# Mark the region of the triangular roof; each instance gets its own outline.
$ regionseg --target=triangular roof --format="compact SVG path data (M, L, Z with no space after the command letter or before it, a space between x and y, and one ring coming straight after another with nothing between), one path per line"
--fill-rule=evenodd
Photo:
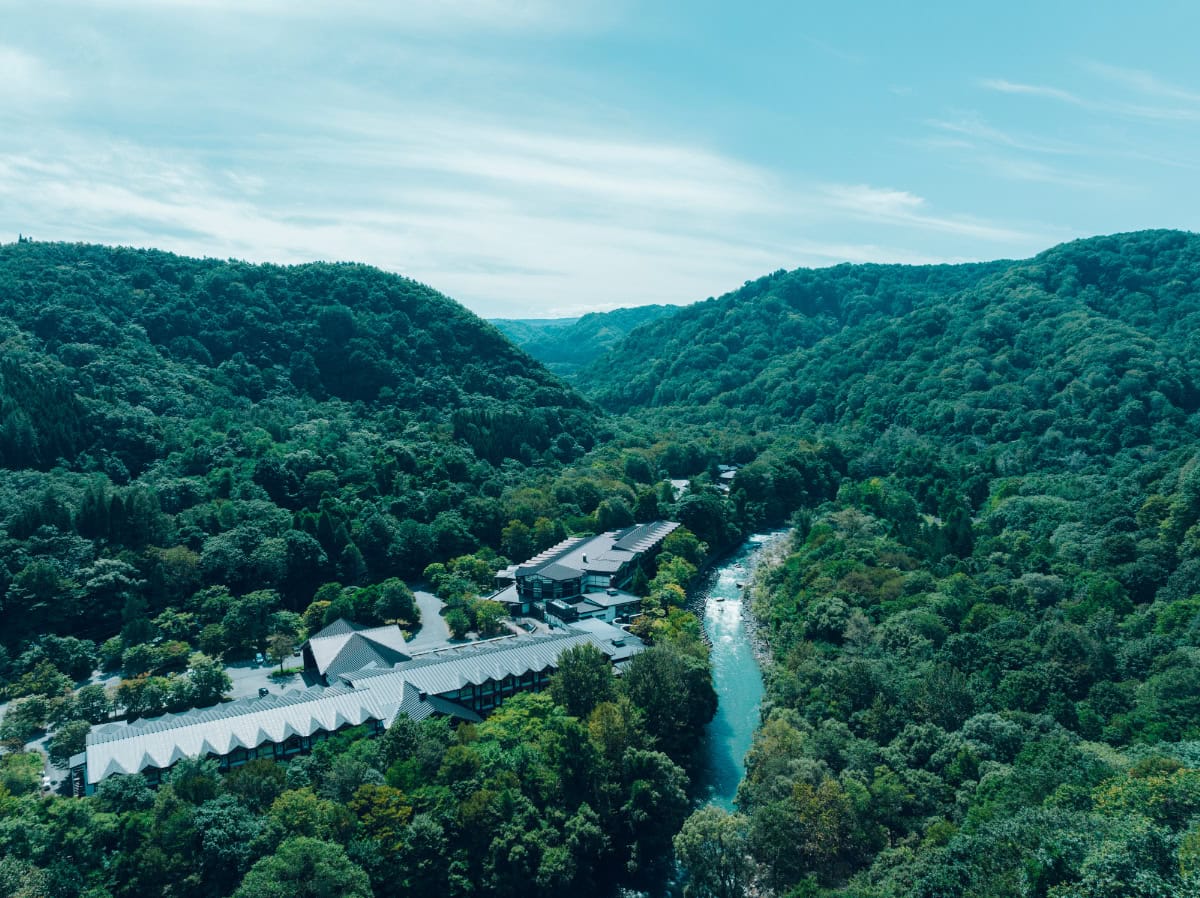
M320 674L330 680L341 674L370 666L388 667L410 659L405 641L399 627L395 625L367 628L344 619L339 619L317 633L306 644L312 653L314 662Z

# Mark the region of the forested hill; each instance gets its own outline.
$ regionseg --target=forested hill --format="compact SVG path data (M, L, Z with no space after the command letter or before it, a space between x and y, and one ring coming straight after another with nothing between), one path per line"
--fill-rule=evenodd
M640 328L592 368L583 380L601 405L618 410L663 406L695 419L774 425L788 422L858 433L866 442L891 427L907 427L961 444L977 441L994 445L1016 442L1063 457L1076 450L1089 454L1150 441L1154 428L1175 428L1197 408L1200 361L1196 352L1200 320L1200 237L1173 231L1152 231L1084 240L1058 246L1028 261L925 267L862 265L774 273L723 297L687 307L670 319Z
M192 259L154 251L22 242L0 247L0 596L0 652L39 632L105 638L126 622L179 606L200 587L217 584L237 595L271 589L267 606L302 611L324 581L358 584L418 574L431 562L499 544L501 528L514 516L499 498L535 466L552 469L594 447L599 416L579 395L461 306L419 283L362 265L314 264L287 267ZM250 651L243 624L231 625L230 640L217 639L211 648L236 658Z
M588 314L576 319L546 319L520 320L496 319L491 322L523 349L558 375L569 378L613 348L633 330L643 324L668 317L678 310L675 306L649 305Z
M705 826L758 862L759 883L742 891L829 898L1188 897L1200 894L1200 373L1200 236L1157 230L1074 242L1022 262L940 268L850 267L772 275L729 296L682 311L667 328L644 327L618 350L626 367L601 384L603 397L644 417L708 419L713 431L770 433L776 444L737 470L729 493L741 519L771 524L799 505L786 555L751 587L754 611L771 648L764 713L732 817L689 820L677 846L704 845ZM698 850L688 869L712 875Z
M3 385L0 389L0 463L12 468L54 466L105 471L120 481L137 474L185 441L181 423L210 418L215 408L236 419L261 402L254 422L278 435L304 418L297 410L313 403L365 403L365 409L386 419L385 430L407 417L447 424L484 459L522 458L528 462L548 451L568 459L593 443L593 428L580 397L462 306L421 284L362 265L314 264L289 267L189 259L155 251L23 242L0 247L0 337L3 341Z

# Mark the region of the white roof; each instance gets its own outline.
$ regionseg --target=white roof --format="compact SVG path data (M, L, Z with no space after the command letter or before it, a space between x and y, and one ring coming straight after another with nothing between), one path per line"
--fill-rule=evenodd
M498 574L509 576L524 576L539 572L553 565L557 565L583 573L604 574L616 573L625 565L654 547L681 525L677 522L658 521L606 532L593 537L567 539L513 569L507 569Z
M307 643L319 672L331 680L339 674L348 670L356 670L373 663L379 666L388 666L410 657L404 637L397 625L364 628L343 619L334 622L310 638Z
M565 635L515 637L476 647L465 647L399 664L389 670L366 670L341 675L344 682L356 684L373 684L379 681L394 680L411 683L426 695L442 695L455 692L469 685L478 686L490 680L502 680L507 677L542 671L555 666L559 655L569 647L591 641L608 654L612 654L611 647L589 634L569 633Z
M238 748L251 749L267 743L280 743L292 736L310 736L316 731L332 732L343 726L377 720L387 726L401 713L418 720L437 712L478 719L474 712L437 697L472 685L554 667L560 654L574 645L590 642L618 661L629 649L615 645L611 633L594 629L568 632L564 635L515 637L439 651L389 668L369 668L342 676L339 685L327 688L319 686L261 697L240 699L220 705L126 723L115 723L94 727L86 739L86 776L92 785L114 774L168 767L185 757L228 754Z
M238 748L253 748L268 742L282 742L292 736L309 736L318 730L333 731L344 725L358 725L370 719L384 719L396 712L377 700L379 693L338 688L317 687L258 698L242 699L208 708L140 720L130 724L118 723L95 727L87 736L87 777L92 784L116 773L135 773L150 767L166 768L185 756L226 755Z

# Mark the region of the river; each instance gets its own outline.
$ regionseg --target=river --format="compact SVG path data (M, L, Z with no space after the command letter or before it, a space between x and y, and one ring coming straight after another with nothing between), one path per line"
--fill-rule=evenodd
M751 634L744 618L743 590L738 584L748 584L753 569L764 549L787 535L784 531L753 535L740 549L711 571L697 597L696 612L703 612L703 624L711 645L711 662L715 688L719 702L717 714L707 728L704 747L705 763L697 780L702 784L700 795L703 801L732 811L737 789L745 773L744 759L760 721L763 681Z

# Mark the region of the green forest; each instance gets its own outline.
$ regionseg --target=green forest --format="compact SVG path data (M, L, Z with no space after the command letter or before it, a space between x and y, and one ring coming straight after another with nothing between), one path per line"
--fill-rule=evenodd
M510 340L540 361L550 370L564 379L570 380L606 352L612 350L634 329L640 325L668 316L676 311L674 306L649 305L587 314L575 319L493 319L492 323Z
M528 354L450 299L410 280L360 265L267 266L93 246L21 242L0 247L0 681L8 706L0 734L0 894L39 896L504 895L682 891L686 896L1154 898L1200 894L1200 249L1200 236L1156 230L1062 244L1030 260L950 266L851 265L773 273L729 294L638 322L593 320L572 358L527 340ZM76 753L95 722L218 702L229 686L220 663L266 653L282 663L305 636L338 617L421 628L410 586L429 578L465 630L487 631L490 611L480 599L492 572L564 538L664 517L685 525L640 587L647 612L634 628L652 644L618 681L587 651L567 657L548 692L514 698L479 725L399 721L377 740L354 730L285 765L258 760L222 777L209 761L181 762L156 792L139 777L112 777L86 800L41 792L41 758L22 749L45 732L52 759ZM767 696L734 813L696 806L695 746L715 707L706 647L684 593L699 568L759 529L789 526L787 549L747 587L766 648ZM534 357L580 366L568 385ZM95 668L122 678L116 692L86 683ZM727 492L719 488L718 465L738 466ZM664 480L688 480L681 497Z

